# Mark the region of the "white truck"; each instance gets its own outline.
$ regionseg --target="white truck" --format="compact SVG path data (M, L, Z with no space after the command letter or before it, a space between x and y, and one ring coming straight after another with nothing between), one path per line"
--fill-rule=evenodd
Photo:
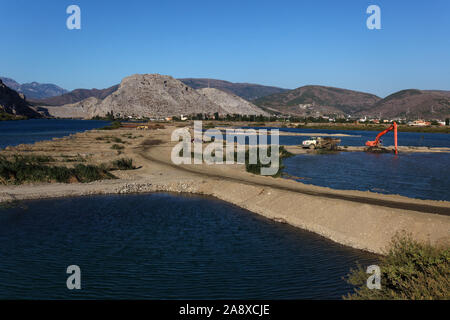
M311 138L302 142L302 147L304 148L315 149L318 144L318 142L317 137L311 137Z
M342 141L339 139L328 137L311 137L311 138L302 142L302 146L303 148L316 149L320 149L337 150L338 148L338 144Z

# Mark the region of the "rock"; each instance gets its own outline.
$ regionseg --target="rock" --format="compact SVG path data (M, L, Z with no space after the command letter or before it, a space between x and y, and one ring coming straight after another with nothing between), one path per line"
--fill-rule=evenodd
M31 108L30 104L26 101L24 96L15 91L11 89L7 86L0 80L0 103L1 109L0 111L9 114L19 116L24 116L32 118L38 118L42 116L37 112Z
M136 74L123 79L118 89L102 100L92 97L77 103L58 107L46 107L49 113L54 116L61 117L76 117L91 118L95 116L104 116L111 112L122 117L139 117L160 118L170 116L180 116L181 114L212 113L218 112L224 114L225 112L220 106L200 94L195 90L185 85L181 82L171 77L157 74Z

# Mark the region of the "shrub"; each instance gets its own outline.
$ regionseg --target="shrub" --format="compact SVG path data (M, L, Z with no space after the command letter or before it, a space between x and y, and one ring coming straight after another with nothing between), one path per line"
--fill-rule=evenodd
M261 174L261 168L266 167L268 168L272 165L270 164L263 165L260 161L259 156L259 148L258 146L257 152L258 156L256 164L250 164L249 161L249 153L248 149L245 156L246 166L246 171L255 174ZM294 155L293 154L287 151L284 147L285 146L279 146L279 158L278 171L271 177L279 177L281 174L281 172L284 167L282 159L290 157ZM270 157L272 150L271 146L268 147L267 155Z
M69 182L74 178L80 182L89 182L102 179L109 179L116 178L102 167L92 166L87 166L79 164L73 168L62 167L58 166L51 166L42 164L43 158L15 156L13 160L9 160L5 157L0 157L0 184L20 184L28 182L51 182L53 181L65 183Z
M119 170L132 170L137 168L134 166L133 165L133 160L129 158L121 158L123 159L115 160L113 163L113 168L115 168Z
M121 139L117 137L113 137L112 140L113 142L125 144L126 142Z
M448 247L437 248L430 245L417 242L412 239L410 235L402 234L398 234L393 239L386 256L382 257L379 265L381 272L381 290L367 289L366 282L369 276L361 266L354 270L351 270L347 279L348 283L357 286L354 293L348 295L343 297L345 299L350 299L354 300L359 299L432 299L450 299L450 251Z
M124 146L123 146L117 144L113 144L111 147L111 149L116 150L120 150L124 149Z
M121 127L121 123L118 121L114 121L113 123L109 125L99 129L100 130L112 130L119 129Z

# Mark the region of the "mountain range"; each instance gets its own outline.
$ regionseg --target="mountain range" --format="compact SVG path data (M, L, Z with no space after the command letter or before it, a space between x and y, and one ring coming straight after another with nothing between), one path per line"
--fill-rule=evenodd
M398 117L412 119L416 118L435 119L439 119L450 118L450 91L426 90L408 89L410 90L403 90L390 95L385 98L378 101L370 108L364 111L364 115L372 116L382 118L391 118ZM362 115L363 111L358 113Z
M61 95L47 98L43 99L32 99L31 101L34 105L41 106L59 106L63 105L76 103L89 98L93 97L99 99L104 99L118 89L120 85L115 85L105 89L76 89Z
M45 107L50 115L57 117L91 118L95 116L105 116L112 112L115 116L137 118L141 117L156 118L178 115L186 115L200 113L218 113L223 115L231 113L248 114L266 114L265 112L244 99L216 89L208 89L196 90L169 76L154 74L136 74L123 79L117 89L103 99L90 97L76 103L59 106L49 106Z
M274 87L243 83L234 83L222 80L189 78L176 80L171 77L169 79L178 81L177 86L185 86L191 89L194 95L199 94L206 98L213 110L223 112L232 110L237 111L242 108L242 114L252 114L252 110L258 110L259 114L271 113L276 114L285 114L299 116L312 116L329 115L342 116L346 115L357 116L368 116L380 118L437 119L442 119L450 117L450 91L407 89L392 94L383 99L373 94L338 88L314 85L310 85L291 90ZM104 89L77 89L69 92L55 85L50 84L42 85L37 84L34 88L43 88L39 96L55 94L59 91L64 93L60 95L37 99L32 97L27 99L38 111L38 107L44 107L65 106L66 114L72 114L76 116L80 109L93 113L94 107L98 110L103 110L100 102L110 97L114 97L121 85L117 85ZM8 78L0 78L5 79L4 84L20 93L29 87ZM178 113L181 107L187 114L194 113L200 109L210 112L202 103L200 108L195 108L190 111L179 106L172 109ZM74 106L71 112L67 113L67 106ZM158 116L165 112L156 112ZM54 88L49 91L44 88ZM154 102L159 100L153 97ZM149 87L148 90L156 91Z
M42 99L56 96L60 96L68 91L54 84L43 84L36 82L27 83L21 84L10 78L0 77L0 80L8 87L24 95L28 100L35 99Z
M354 114L359 111L366 110L370 108L381 99L375 95L361 92L331 87L309 85L285 92L271 95L255 100L254 103L258 106L266 110L282 114L289 114L299 116L314 116L326 114L344 115L345 114Z
M287 91L287 89L280 88L255 84L243 83L234 83L226 81L213 79L201 79L188 78L184 79L177 79L193 89L214 88L238 96L248 101L276 93ZM77 89L61 95L48 98L36 99L29 99L36 105L56 106L75 103L91 97L94 97L98 99L103 99L118 89L119 85L115 85L106 89Z
M346 115L357 116L370 116L387 119L398 118L417 119L421 118L430 119L442 119L450 117L450 91L426 90L409 89L400 91L390 95L383 99L375 95L356 91L331 87L319 86L305 86L285 92L271 95L254 100L254 104L269 112L299 116L310 116L329 115L342 116Z

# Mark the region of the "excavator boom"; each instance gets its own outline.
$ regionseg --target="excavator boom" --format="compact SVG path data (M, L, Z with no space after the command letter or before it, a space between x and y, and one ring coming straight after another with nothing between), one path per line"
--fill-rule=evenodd
M397 124L395 121L390 127L379 133L374 141L368 141L366 142L366 146L371 147L375 147L379 148L380 146L380 138L384 135L390 131L394 130L394 134L395 150L395 154L398 154L397 134Z

